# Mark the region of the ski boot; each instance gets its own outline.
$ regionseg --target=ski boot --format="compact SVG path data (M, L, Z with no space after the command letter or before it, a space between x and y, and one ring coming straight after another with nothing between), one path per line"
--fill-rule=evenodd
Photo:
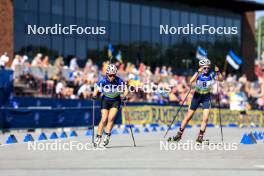
M99 147L102 139L102 136L101 135L97 135L94 141L93 146L95 147Z
M110 139L110 135L106 135L104 138L103 142L103 146L107 146L109 143Z
M170 137L168 138L168 142L179 142L181 140L183 132L179 131L178 131L176 136L172 137Z
M197 139L196 140L196 145L203 145L201 144L209 145L209 140L208 139L206 140L203 139L203 135L199 135Z

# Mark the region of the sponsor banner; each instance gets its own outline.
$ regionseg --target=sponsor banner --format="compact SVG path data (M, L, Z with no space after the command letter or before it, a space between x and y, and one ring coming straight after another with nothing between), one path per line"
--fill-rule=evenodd
M152 123L165 124L170 124L176 115L179 108L178 106L163 106L148 105L144 106L127 106L128 115L132 124L148 124ZM240 115L239 111L233 111L226 109L221 109L221 116L223 125L234 124L238 124ZM263 117L261 111L248 111L246 115L250 119L250 123L252 122L257 125L262 126L263 124ZM219 109L211 109L208 124L219 125L220 120L219 119ZM190 125L200 124L202 119L203 113L203 109L198 109L190 122ZM187 112L187 107L183 107L179 113L175 123L182 121ZM126 115L124 107L122 110L122 124L128 124ZM246 116L243 123L247 123Z

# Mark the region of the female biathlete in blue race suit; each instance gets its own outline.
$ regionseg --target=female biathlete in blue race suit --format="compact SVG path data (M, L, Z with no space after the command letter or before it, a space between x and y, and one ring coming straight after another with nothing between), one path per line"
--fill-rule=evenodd
M123 101L126 101L128 92L125 84L123 80L117 76L116 77L117 71L116 65L110 64L107 68L106 72L106 76L96 84L95 89L93 93L93 100L96 100L97 95L100 91L103 95L101 99L101 120L98 126L98 130L97 135L94 142L97 147L101 142L103 130L105 130L106 135L103 141L103 145L106 146L109 142L111 134L111 130L112 130L114 124L114 120L119 109L120 108L121 100L120 94L123 93Z
M210 92L212 84L214 80L221 81L222 81L222 76L217 66L215 66L215 72L211 71L210 69L211 63L209 59L203 59L199 61L199 67L198 72L195 73L192 77L190 81L190 84L196 82L194 96L193 94L192 100L187 113L184 119L181 124L180 128L176 135L172 138L169 138L169 141L180 141L185 128L189 121L190 121L199 105L202 104L203 112L203 118L201 124L200 131L196 140L197 145L198 144L202 144L203 140L203 138L206 128L209 116L209 112L211 107L211 97Z

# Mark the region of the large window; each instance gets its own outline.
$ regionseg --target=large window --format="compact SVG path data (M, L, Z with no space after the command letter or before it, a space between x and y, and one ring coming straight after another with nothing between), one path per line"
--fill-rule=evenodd
M106 55L105 49L109 43L112 43L116 51L121 50L126 58L131 59L136 59L137 57L152 58L149 63L154 65L158 63L167 62L168 58L181 60L183 58L187 59L193 57L197 46L200 45L209 48L210 52L215 52L219 46L231 46L236 49L239 49L241 45L241 14L229 11L224 11L212 9L208 7L198 8L194 6L190 6L186 8L174 1L149 3L149 1L95 0L13 0L14 6L14 44L15 52L20 52L27 48L26 52L32 51L32 48L38 50L43 47L54 52L48 53L56 53L65 57L71 55L75 55L82 60L88 57L97 57L98 61ZM106 35L53 35L35 36L26 34L26 27L28 24L40 26L53 26L60 23L62 27L74 24L84 27L88 26L93 27L101 26L106 27ZM213 34L198 35L182 34L167 34L160 35L160 24L172 27L185 27L189 24L196 26L200 26L206 24L214 27L221 26L236 26L238 30L238 35L221 35ZM219 54L224 57L223 53ZM147 55L151 52L151 56ZM157 62L153 63L157 58Z

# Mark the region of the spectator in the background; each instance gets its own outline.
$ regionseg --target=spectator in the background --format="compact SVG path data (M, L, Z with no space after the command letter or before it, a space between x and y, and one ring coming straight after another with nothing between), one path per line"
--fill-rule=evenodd
M51 65L49 62L49 57L48 56L44 56L42 63L42 66L45 67L50 67Z
M64 65L63 57L62 56L58 56L60 57L57 57L54 63L54 65L57 69L61 69Z
M66 93L65 94L66 88L66 82L65 78L61 78L57 84L56 85L56 89L55 90L57 99L58 98L64 98Z
M32 61L31 66L40 67L42 66L42 62L41 57L42 59L42 54L40 53L38 53L34 58Z
M73 57L70 62L69 67L71 70L78 70L79 68L77 61L77 58L75 57Z
M87 99L91 97L92 93L91 84L90 86L91 82L90 81L86 79L84 82L84 84L79 88L78 93L77 92L79 98L83 99Z
M8 58L6 51L2 56L1 54L0 61L0 68L3 69L4 69L6 64L9 60L9 56Z
M12 62L11 67L12 70L15 70L16 66L24 64L22 62L22 57L19 55L15 55L15 57Z
M247 123L249 126L249 116L247 114L247 110L249 110L249 106L247 97L243 89L242 85L240 85L236 87L232 87L229 93L230 101L230 110L233 111L238 111L240 113L239 120L239 127L244 127ZM246 124L243 123L244 119L246 119Z

